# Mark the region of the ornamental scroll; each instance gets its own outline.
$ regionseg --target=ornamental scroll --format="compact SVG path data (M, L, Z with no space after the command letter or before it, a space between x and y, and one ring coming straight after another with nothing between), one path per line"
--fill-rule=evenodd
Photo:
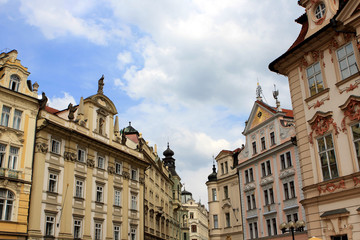
M347 118L351 121L359 121L360 119L360 97L350 96L350 97L346 102L344 105L340 106L341 109L344 113L344 115L343 119L341 123L341 130L344 132L346 132L346 118Z
M334 120L331 116L332 113L330 112L325 113L319 112L315 114L315 115L312 119L308 121L311 127L311 131L308 137L311 144L313 144L313 134L315 131L316 135L320 136L324 134L329 130L330 126L334 126L333 127L335 131L335 135L338 135L339 133L337 125L334 121Z

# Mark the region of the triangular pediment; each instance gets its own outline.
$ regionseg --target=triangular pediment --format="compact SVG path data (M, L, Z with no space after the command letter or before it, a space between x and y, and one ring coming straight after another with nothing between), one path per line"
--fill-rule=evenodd
M214 158L217 160L227 156L232 156L233 152L228 150L224 150L220 151L220 153Z
M360 5L359 1L348 1L348 2L345 6L341 11L337 17L336 20L343 23L345 25L360 17Z
M243 133L246 135L247 132L254 128L273 117L276 113L275 109L268 105L260 101L256 101L253 107L251 112L246 126Z

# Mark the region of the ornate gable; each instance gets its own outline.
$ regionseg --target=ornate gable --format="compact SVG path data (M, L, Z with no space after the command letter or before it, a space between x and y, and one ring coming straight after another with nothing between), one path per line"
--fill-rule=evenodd
M266 104L259 101L256 101L253 107L249 117L248 122L243 133L244 135L252 129L271 118L274 116L275 112L270 106L264 105Z

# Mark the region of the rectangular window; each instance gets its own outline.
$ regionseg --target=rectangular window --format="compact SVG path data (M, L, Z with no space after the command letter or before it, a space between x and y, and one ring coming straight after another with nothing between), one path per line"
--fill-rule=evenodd
M114 225L114 240L120 240L120 226L118 225Z
M223 176L224 172L224 164L223 163L219 164L221 165L221 173Z
M81 220L75 219L74 220L74 239L80 239L82 236L81 229L82 223L81 225L82 221Z
M251 197L249 194L247 197L247 202L248 208L246 209L251 210L252 208L251 201Z
M277 145L276 144L275 140L275 136L274 132L271 132L270 134L270 138L271 146Z
M117 189L115 189L114 192L114 205L117 206L121 206L121 191Z
M323 175L323 180L333 179L334 178L338 177L338 172L335 153L332 136L331 134L325 136L318 139L317 138L319 154L320 158L322 171Z
M254 223L249 223L249 231L250 239L257 239L258 237L258 233L257 222L252 222Z
M79 148L78 151L77 160L80 162L85 162L86 158L86 154L85 150Z
M51 152L53 153L60 154L60 141L53 139L51 141Z
M256 208L256 204L255 195L253 194L251 195L252 201L252 209L255 209Z
M262 176L263 177L267 176L266 171L266 167L264 161L262 164L261 162Z
M1 118L1 125L7 127L8 127L10 118L10 114L11 108L6 106L3 106Z
M194 213L192 212L190 212L190 219L194 219Z
M225 173L228 173L228 162L226 160L225 165Z
M345 79L351 76L359 71L356 61L356 60L352 44L353 43L349 43L344 46L338 49L337 52L337 56L342 79Z
M191 225L191 232L195 233L196 231L197 233L197 225Z
M250 182L253 182L254 181L253 170L251 167L249 170L249 176L250 180L249 178Z
M95 240L101 240L102 238L102 223L95 223L95 235L94 233Z
M131 179L133 180L137 180L137 170L133 169L131 171Z
M53 216L46 216L45 231L45 235L48 236L54 236L54 231L55 217Z
M15 109L13 120L13 128L19 130L20 128L21 121L22 111Z
M262 151L266 149L266 146L265 137L262 137L261 140Z
M288 168L292 166L291 154L292 153L288 152L286 154L287 168Z
M133 210L137 210L137 196L135 195L131 195L131 209Z
M0 168L4 168L5 160L6 145L0 144Z
M273 234L273 235L277 235L277 227L276 218L273 218L272 220Z
M217 195L216 190L214 187L212 190L212 201L217 201Z
M122 166L121 162L116 161L115 164L115 173L120 175L122 170Z
M213 217L214 229L217 229L218 227L218 215L213 215Z
M271 175L272 173L271 168L271 164L269 159L267 162L266 160L267 171L267 175Z
M136 228L135 227L131 227L130 236L130 240L136 240Z
M230 213L225 213L226 225L226 227L230 227L231 226L230 217Z
M84 185L84 181L82 180L76 179L75 182L75 197L82 198L83 198Z
M267 226L268 236L271 236L272 235L271 224L271 220L269 219L266 220Z
M257 154L256 144L255 140L253 143L252 141L253 155Z
M284 190L284 194L285 200L292 199L290 198L295 198L296 196L294 181L290 181L289 183L285 183L283 184Z
M294 181L290 181L292 182L289 182L290 186L290 190L291 198L295 198L296 196L295 192L295 188Z
M253 181L254 179L253 173L253 169L251 168L246 170L245 171L245 183L248 183Z
M285 169L290 167L292 166L292 162L291 155L290 151L280 155L281 169Z
M228 197L228 186L224 186L224 198L227 199Z
M268 161L261 163L262 175L262 177L267 177L265 176L271 175L272 171L271 170L271 165L270 160L266 160Z
M284 190L284 194L285 200L286 200L290 199L289 194L289 188L287 183L285 183L283 184Z
M355 148L355 152L358 164L359 170L360 168L360 122L351 127L352 130L353 140Z
M97 167L101 169L104 169L105 167L105 161L104 157L100 156L98 156Z
M307 68L307 70L306 70L309 87L310 92L310 96L312 96L320 92L324 89L324 85L323 83L321 71L320 62L316 62L316 63Z
M49 175L49 179L48 190L49 192L53 192L53 193L57 192L57 181L58 175L53 173L50 173Z
M273 204L274 202L274 198L273 189L272 188L264 190L264 193L265 205Z
M10 152L8 162L8 168L11 169L16 170L17 168L17 164L19 148L14 147L10 147Z
M98 184L96 194L96 201L99 202L103 202L103 186L99 186Z

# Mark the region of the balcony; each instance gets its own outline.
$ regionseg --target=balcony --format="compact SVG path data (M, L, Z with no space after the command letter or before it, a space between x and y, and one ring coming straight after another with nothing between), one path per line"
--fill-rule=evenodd
M0 177L2 177L14 179L18 179L20 174L20 171L19 171L12 169L4 168L0 168Z

